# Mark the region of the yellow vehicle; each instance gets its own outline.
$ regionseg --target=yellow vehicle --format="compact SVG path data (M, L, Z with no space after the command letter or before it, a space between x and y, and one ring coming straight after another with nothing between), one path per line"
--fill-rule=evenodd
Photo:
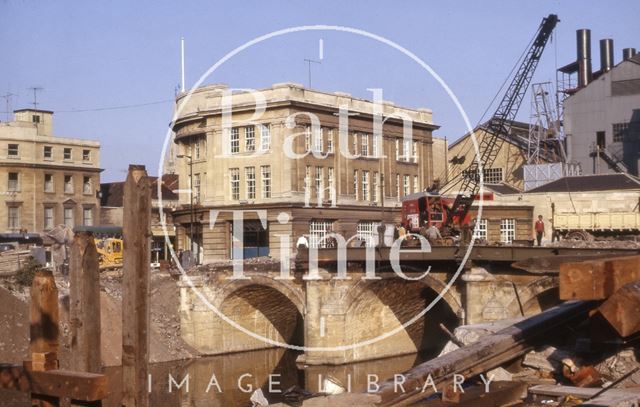
M95 241L96 247L99 257L99 265L101 270L121 267L123 263L123 242L121 239L111 238L96 238Z

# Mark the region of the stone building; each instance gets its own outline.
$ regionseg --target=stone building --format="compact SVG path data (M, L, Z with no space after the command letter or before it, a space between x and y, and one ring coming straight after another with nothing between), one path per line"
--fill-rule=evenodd
M192 247L201 261L269 255L277 258L282 250L290 252L299 236L307 235L311 245L326 245L326 233L336 232L348 239L354 235L365 236L374 233L379 222L393 223L398 221L400 200L403 196L422 190L433 182L432 131L438 128L433 122L431 110L400 108L389 102L376 103L341 93L329 93L307 89L297 84L277 84L256 94L247 92L230 92L226 86L209 86L198 89L191 95L183 94L177 97L178 116L173 126L177 148L176 166L181 185L191 185L194 203L193 245L191 241L190 195L180 195L181 209L175 212L175 220L178 224L178 246L185 249ZM245 210L242 230L234 229L232 211ZM231 122L223 127L223 112L230 112ZM257 100L264 100L264 110L256 109ZM243 242L244 252L239 251L239 242ZM375 132L376 125L380 125L381 132Z
M53 133L53 112L35 109L21 109L15 111L14 121L0 123L0 191L0 230L8 232L28 231L42 233L62 223L71 227L77 225L95 225L99 217L99 199L97 194L100 183L100 143L96 141L57 137Z

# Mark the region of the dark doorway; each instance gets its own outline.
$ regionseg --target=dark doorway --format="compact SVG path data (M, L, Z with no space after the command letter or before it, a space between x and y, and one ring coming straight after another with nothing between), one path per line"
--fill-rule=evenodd
M234 259L245 259L257 257L268 256L269 254L269 242L268 227L264 228L260 220L243 220L242 248L239 244L240 240L240 234L236 234L232 227L233 244L232 257Z
M606 147L605 132L603 131L599 131L597 132L596 133L596 142L597 146L601 149L603 149Z

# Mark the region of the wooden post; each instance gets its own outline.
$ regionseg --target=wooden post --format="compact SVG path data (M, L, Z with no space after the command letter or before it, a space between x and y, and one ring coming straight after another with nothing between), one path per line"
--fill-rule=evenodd
M150 257L150 224L151 202L150 188L145 167L138 165L130 165L124 189L123 233L124 247L123 272L123 339L122 343L123 385L123 407L149 407L147 385L149 366L149 327L150 323L148 298L149 292Z
M100 307L99 260L93 236L90 232L76 233L71 248L70 273L70 300L71 342L71 370L82 372L101 373Z
M59 315L58 292L52 270L41 270L36 272L32 284L30 294L31 298L30 309L30 345L31 365L34 370L43 371L56 369L58 365L58 359L57 354L59 346L58 338L59 334ZM59 405L59 398L32 393L32 404L43 407L53 407Z

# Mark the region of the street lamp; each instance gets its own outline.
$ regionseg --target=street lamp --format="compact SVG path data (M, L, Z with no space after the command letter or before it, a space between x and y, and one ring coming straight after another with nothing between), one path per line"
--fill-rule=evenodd
M190 186L190 228L191 254L191 258L194 259L194 211L193 188L193 166L192 155L180 154L175 157L180 158L185 158L189 160L190 176L189 174Z

